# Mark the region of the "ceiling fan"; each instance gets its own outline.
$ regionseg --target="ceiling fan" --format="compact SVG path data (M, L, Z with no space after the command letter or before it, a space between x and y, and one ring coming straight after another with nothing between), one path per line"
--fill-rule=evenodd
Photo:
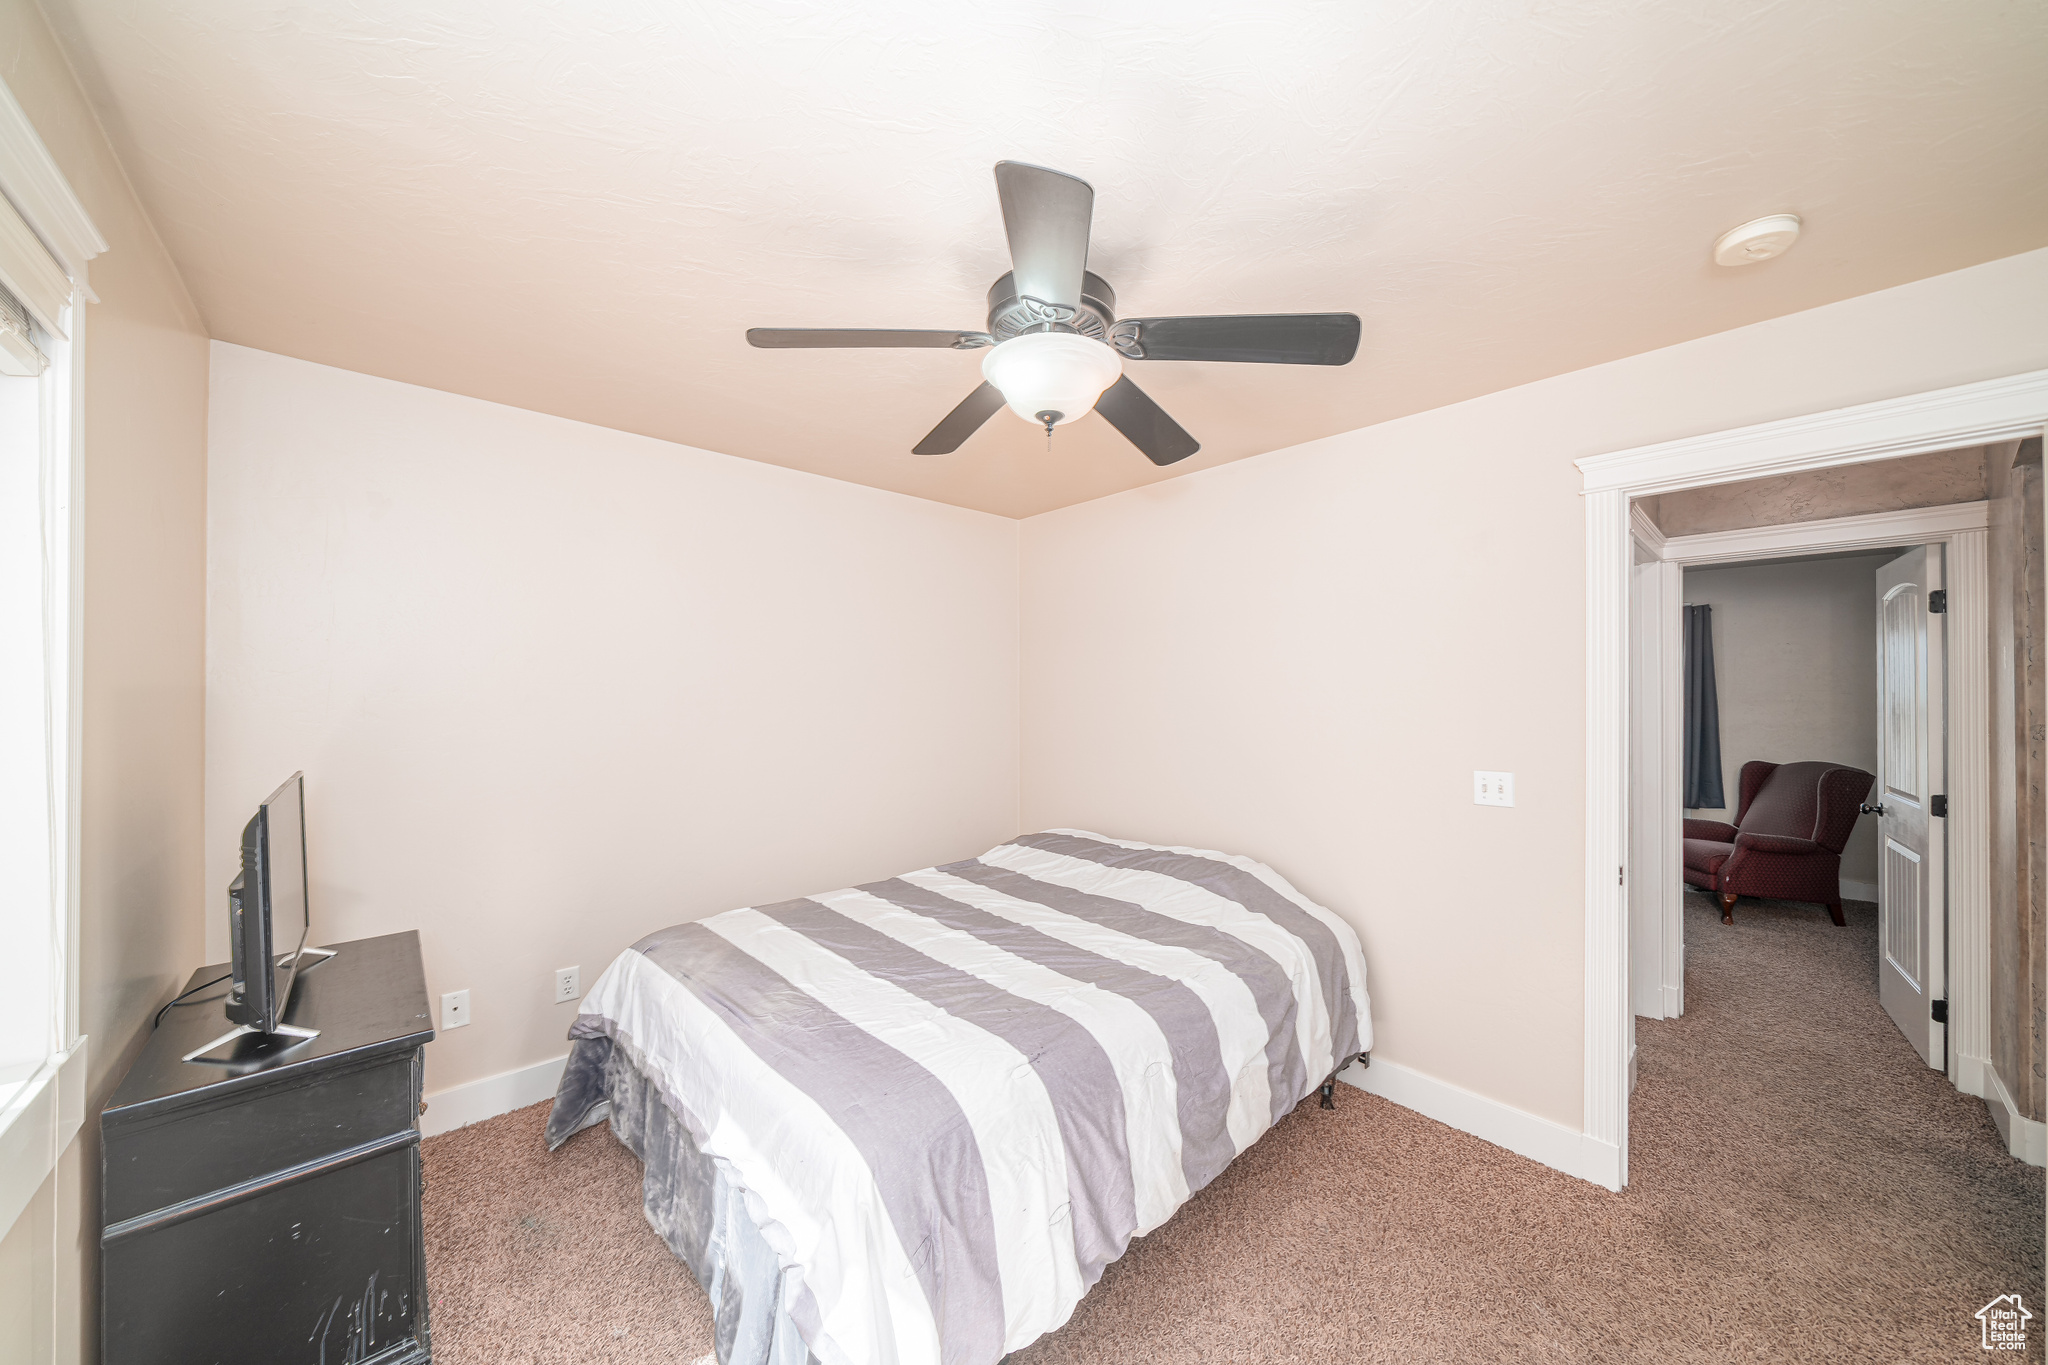
M950 454L1005 404L1023 418L1051 430L1096 410L1156 465L1168 465L1195 453L1200 445L1124 373L1125 360L1344 365L1355 356L1361 321L1352 313L1281 314L1117 319L1114 294L1107 282L1086 269L1094 191L1078 177L1019 162L1001 161L993 168L1014 268L989 289L987 331L750 328L746 339L758 348L991 348L982 365L984 382L912 449L920 455Z

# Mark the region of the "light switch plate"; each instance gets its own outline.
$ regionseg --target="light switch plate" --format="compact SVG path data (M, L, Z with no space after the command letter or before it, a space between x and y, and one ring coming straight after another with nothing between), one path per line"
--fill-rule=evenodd
M556 1003L573 1001L580 997L580 966L557 968L555 975L555 988L554 999Z
M441 1030L447 1030L467 1026L470 1022L470 1005L469 990L466 988L458 991L444 993L441 998Z
M1514 791L1514 774L1510 772L1483 771L1475 770L1473 774L1474 784L1474 804L1510 807L1515 806Z

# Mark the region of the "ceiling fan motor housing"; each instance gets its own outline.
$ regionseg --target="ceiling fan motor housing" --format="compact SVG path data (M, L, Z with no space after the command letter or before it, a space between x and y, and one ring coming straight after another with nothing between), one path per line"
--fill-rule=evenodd
M1106 344L1115 318L1115 295L1108 283L1094 273L1084 271L1081 302L1073 309L1018 295L1014 282L1014 272L1006 272L991 287L988 294L988 332L998 343L1023 334L1044 331L1070 331Z

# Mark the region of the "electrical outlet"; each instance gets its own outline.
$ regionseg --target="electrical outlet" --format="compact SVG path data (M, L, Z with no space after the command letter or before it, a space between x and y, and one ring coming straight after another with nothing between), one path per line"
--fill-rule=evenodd
M554 999L556 1003L574 1001L580 997L580 966L572 966L557 969L555 973L555 988Z
M465 1026L470 1023L470 1006L469 989L445 993L441 997L441 1027L444 1031Z
M1514 791L1514 774L1510 772L1492 772L1475 770L1473 774L1474 784L1474 804L1510 807L1515 806Z

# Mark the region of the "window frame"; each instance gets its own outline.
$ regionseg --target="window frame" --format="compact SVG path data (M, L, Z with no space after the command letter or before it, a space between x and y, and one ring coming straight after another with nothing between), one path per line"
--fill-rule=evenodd
M49 364L36 379L37 413L38 516L42 546L43 715L49 880L44 908L51 921L45 1058L27 1078L0 1089L0 1236L11 1229L85 1121L88 1047L83 1028L80 973L82 778L84 364L87 302L94 301L86 265L108 247L4 81L0 81L0 223L0 281L28 305ZM51 267L64 279L62 306L49 316ZM14 286L28 277L46 286L29 298Z

